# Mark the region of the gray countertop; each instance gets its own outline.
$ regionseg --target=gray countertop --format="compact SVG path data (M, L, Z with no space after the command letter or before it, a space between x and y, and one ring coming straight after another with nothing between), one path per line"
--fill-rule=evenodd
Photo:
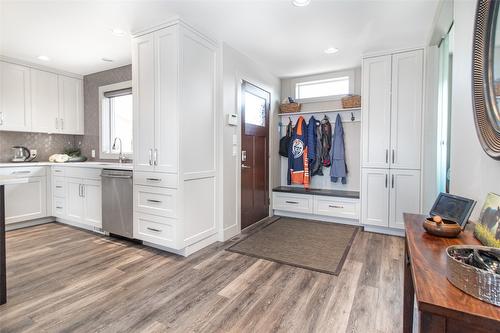
M339 197L355 199L359 199L360 195L358 191L338 190L320 189L316 189L312 188L306 189L304 187L278 186L280 187L273 188L273 192L279 192L297 194L302 194L319 195L326 196Z
M101 162L76 162L58 163L48 162L31 162L11 163L13 162L7 163L0 163L0 168L5 167L23 167L46 166L51 166L74 167L101 168L99 169L109 168L123 170L133 170L133 163L125 163Z

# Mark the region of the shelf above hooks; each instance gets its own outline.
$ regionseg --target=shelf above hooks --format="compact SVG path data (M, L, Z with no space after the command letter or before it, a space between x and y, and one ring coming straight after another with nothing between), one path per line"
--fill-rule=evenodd
M361 108L347 108L346 109L342 109L322 110L313 110L303 111L291 113L279 113L279 116L291 116L295 115L314 114L330 113L347 112L361 111Z

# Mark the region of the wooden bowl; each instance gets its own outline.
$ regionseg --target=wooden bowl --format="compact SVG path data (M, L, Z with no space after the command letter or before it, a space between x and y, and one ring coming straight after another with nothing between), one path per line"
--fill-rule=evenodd
M462 230L461 226L454 222L443 220L443 223L437 223L432 220L432 218L427 218L423 223L424 229L429 233L433 235L441 237L454 238L458 236Z

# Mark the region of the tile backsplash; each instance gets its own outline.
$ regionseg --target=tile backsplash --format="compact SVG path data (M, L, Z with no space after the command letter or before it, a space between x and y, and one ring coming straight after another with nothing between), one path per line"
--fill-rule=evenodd
M79 142L76 142L78 136L58 134L34 133L16 132L0 131L0 163L10 162L12 156L11 147L18 145L27 147L29 149L36 149L38 155L35 161L47 161L50 155L58 153L63 153L64 149L69 147L73 147Z

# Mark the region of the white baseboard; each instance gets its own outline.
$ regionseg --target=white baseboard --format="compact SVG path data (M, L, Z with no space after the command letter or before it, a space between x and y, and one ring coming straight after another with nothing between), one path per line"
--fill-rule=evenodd
M5 229L6 227L6 231L9 231L24 228L30 227L43 224L55 222L55 218L53 217L46 217L44 218L43 218L32 220L13 223L6 224Z
M143 240L143 245L179 255L186 257L202 249L207 246L212 244L218 241L218 237L217 233L216 233L206 238L179 250L144 241Z
M375 226L371 226L365 225L364 227L364 231L377 233L390 235L402 237L405 237L405 231L401 229L396 229L392 228Z
M345 224L360 226L359 220L354 219L350 219L335 217L324 216L311 214L301 213L290 212L288 211L274 210L274 215L279 216L298 218L314 220L325 222Z
M226 241L240 234L241 230L238 224L235 224L228 227L224 228L223 233L223 237L222 241Z

